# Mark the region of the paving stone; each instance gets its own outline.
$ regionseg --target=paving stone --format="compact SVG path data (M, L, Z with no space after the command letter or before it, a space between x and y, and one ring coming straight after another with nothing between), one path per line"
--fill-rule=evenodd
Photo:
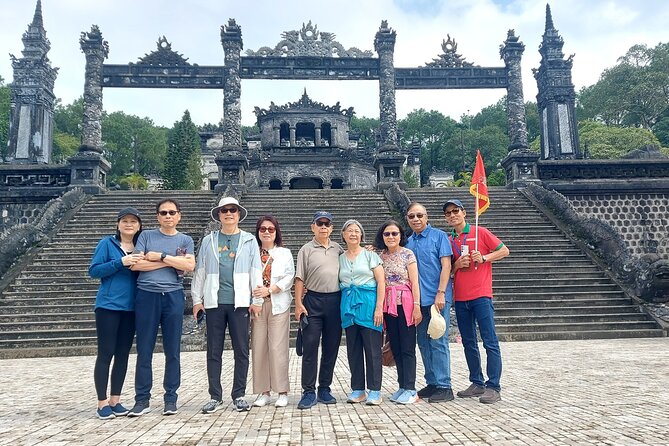
M0 445L159 445L206 445L223 444L246 445L416 445L439 444L462 445L669 445L669 369L666 362L669 338L582 341L565 341L502 343L504 363L502 402L485 406L474 399L457 399L451 403L431 404L421 401L409 407L390 403L387 398L397 388L395 368L384 368L382 393L385 401L379 406L351 405L344 402L348 393L350 376L343 346L336 364L333 392L340 402L335 405L317 405L310 410L298 411L300 360L291 349L289 363L292 387L287 408L276 408L272 404L243 413L234 411L228 395L225 407L212 415L200 414L201 406L208 400L205 352L182 352L182 384L179 394L179 414L168 417L162 416L162 356L156 355L154 362L154 393L151 403L152 412L139 418L120 418L103 422L95 417L95 394L92 381L94 357L41 358L0 360ZM455 391L468 387L467 374L463 353L459 345L451 344L452 378ZM122 401L132 407L135 357L132 355ZM224 353L223 387L229 393L233 372L232 352ZM424 385L422 364L419 359L417 386ZM256 395L246 396L252 402Z

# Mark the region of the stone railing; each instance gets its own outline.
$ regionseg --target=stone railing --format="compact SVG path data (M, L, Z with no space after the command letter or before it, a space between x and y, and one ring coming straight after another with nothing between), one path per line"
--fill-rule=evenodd
M34 222L26 224L19 224L11 227L0 234L0 276L5 281L7 272L15 262L33 246L42 240L60 223L67 212L72 209L77 207L87 200L87 195L79 189L74 189L48 202ZM0 283L0 289L4 287Z
M567 198L559 192L531 184L524 191L530 200L547 211L556 225L580 243L614 274L614 276L634 294L649 302L664 302L669 301L669 261L655 253L647 253L640 255L634 255L617 229L606 222L597 218L588 217L577 212Z

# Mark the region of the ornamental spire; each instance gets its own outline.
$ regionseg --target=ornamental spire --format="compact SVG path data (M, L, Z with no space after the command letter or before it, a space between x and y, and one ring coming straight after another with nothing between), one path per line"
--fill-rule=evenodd
M35 27L43 28L43 21L41 4L41 0L37 0L36 5L35 11L32 23L31 25Z
M547 32L550 30L555 30L551 12L550 6L547 2L546 7L546 16L545 31Z

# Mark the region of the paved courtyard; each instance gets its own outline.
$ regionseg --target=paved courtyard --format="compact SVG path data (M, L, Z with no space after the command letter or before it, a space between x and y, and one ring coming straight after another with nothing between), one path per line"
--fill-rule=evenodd
M104 445L204 445L223 444L246 445L404 445L408 444L495 445L669 445L669 338L649 339L584 341L522 342L502 344L504 363L502 402L488 407L472 399L433 404L421 401L414 405L400 406L387 401L388 394L395 389L395 369L384 368L383 392L385 400L379 407L344 404L349 378L344 347L340 352L332 391L341 402L332 406L318 405L307 411L298 411L300 362L292 349L290 361L292 389L288 408L276 408L272 405L242 413L233 412L231 404L212 415L202 415L199 408L208 400L204 352L184 353L178 415L162 417L162 357L157 355L152 412L139 418L101 421L94 417L95 397L92 380L94 357L0 360L0 445L58 445L63 444ZM461 344L451 344L453 388L460 391L469 384ZM132 406L134 361L133 355L123 397L127 405ZM229 391L232 373L231 353L226 351L223 375L224 390ZM422 368L419 364L419 386L423 385Z

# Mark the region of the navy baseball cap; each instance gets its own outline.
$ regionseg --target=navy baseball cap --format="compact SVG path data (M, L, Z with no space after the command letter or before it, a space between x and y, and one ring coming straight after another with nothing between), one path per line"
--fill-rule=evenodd
M333 217L331 213L324 211L317 211L314 215L311 223L315 223L317 220L322 219L326 219L331 222L333 221Z
M441 209L445 212L449 204L450 205L454 205L459 208L464 210L465 209L462 203L459 199L450 199L452 200L448 200L443 206L443 209Z
M141 223L141 218L139 213L135 208L131 207L127 207L121 210L120 210L117 216L117 221L119 221L124 217L130 215L131 215L137 218L140 223Z

